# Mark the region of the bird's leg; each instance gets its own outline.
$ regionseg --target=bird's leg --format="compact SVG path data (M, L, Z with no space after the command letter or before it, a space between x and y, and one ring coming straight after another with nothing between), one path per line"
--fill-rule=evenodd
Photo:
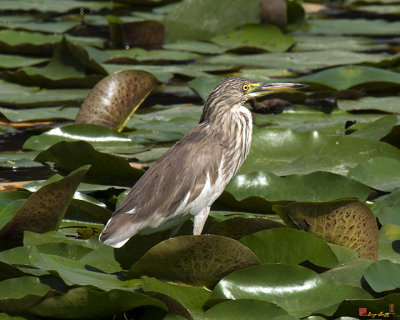
M210 207L205 207L207 208L202 209L198 214L194 216L194 220L193 233L195 235L199 235L201 234L205 223L207 219L208 215L210 211Z

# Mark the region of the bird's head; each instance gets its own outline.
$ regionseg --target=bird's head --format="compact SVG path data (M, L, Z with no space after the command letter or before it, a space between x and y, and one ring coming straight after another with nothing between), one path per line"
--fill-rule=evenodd
M279 91L303 88L308 86L307 85L296 83L280 83L254 82L245 78L233 77L229 77L220 82L212 91L205 102L201 122L211 117L213 113L222 114L220 113L226 111L235 106L242 105L249 100Z

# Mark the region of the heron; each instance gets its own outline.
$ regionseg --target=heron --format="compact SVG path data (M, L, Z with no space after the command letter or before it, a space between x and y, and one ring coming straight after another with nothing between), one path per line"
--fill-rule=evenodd
M128 194L110 218L100 235L100 241L115 248L121 247L132 237L137 234L148 234L163 230L172 229L171 234L176 233L181 225L189 218L193 217L193 235L201 234L212 204L220 195L237 172L249 153L252 139L252 114L244 105L246 101L277 91L302 88L307 86L299 83L278 83L254 82L244 78L236 77L230 77L223 80L212 90L205 102L199 123L179 141L166 151L144 174L134 185Z

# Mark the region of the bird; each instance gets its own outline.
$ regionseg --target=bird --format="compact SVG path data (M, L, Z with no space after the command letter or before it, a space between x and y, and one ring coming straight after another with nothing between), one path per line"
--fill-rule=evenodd
M100 241L107 245L117 248L121 247L132 237L137 234L148 234L163 230L172 229L171 235L176 234L182 224L189 218L193 217L193 235L201 234L212 204L220 195L237 172L249 153L252 137L252 114L244 105L246 101L277 91L302 88L308 86L297 83L277 83L255 82L239 77L228 77L221 81L211 92L205 102L199 123L180 140L171 147L149 168L135 184L117 209L111 216L99 237Z

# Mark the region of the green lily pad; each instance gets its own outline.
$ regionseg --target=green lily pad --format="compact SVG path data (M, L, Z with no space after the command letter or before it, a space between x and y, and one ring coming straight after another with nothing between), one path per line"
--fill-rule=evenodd
M244 174L254 172L259 170L263 171L268 167L268 171L276 175L284 176L292 174L307 174L318 171L326 171L343 175L347 175L350 169L354 167L358 164L374 157L400 158L400 152L397 148L382 142L348 136L332 136L322 134L316 131L310 132L296 132L292 130L288 130L276 128L265 128L254 130L252 146L249 154L239 172Z
M3 240L3 244L2 249L7 249L21 244L23 233L26 230L41 233L57 229L65 213L73 195L78 185L88 170L88 166L73 171L70 175L60 180L43 187L29 197L16 212L12 219L0 230L0 236Z
M360 99L356 100L338 100L338 106L340 110L346 111L369 110L373 111L374 110L393 113L400 113L399 107L400 103L400 97L392 96L387 96L385 97L364 97Z
M250 319L269 320L278 319L293 320L298 319L294 317L290 317L288 313L283 309L275 304L270 302L252 299L240 299L236 300L233 300L222 302L211 308L206 311L204 315L206 319L213 320L228 320L237 319L238 315L244 319Z
M250 173L240 173L233 178L224 191L230 193L234 196L236 200L241 201L253 197L259 197L269 202L284 201L327 201L342 198L349 198L354 197L364 201L370 193L370 189L364 185L348 178L327 172L316 172L304 175L302 174L293 174L286 177L279 177L271 173L262 171L257 171Z
M46 58L36 58L17 55L14 55L0 54L0 68L3 69L12 69L30 66L40 64L48 61L48 59Z
M144 276L142 278L143 284L142 286L144 291L150 293L158 293L162 295L158 297L168 305L170 310L172 310L181 315L186 319L190 318L199 319L203 318L203 306L210 296L211 292L203 288L188 286L184 286L161 281L157 279Z
M171 50L178 50L198 53L209 54L217 54L225 52L225 48L210 42L197 41L183 40L179 40L171 43L167 43L163 44L163 48Z
M283 34L279 28L273 25L261 24L252 24L248 25L242 26L225 34L219 35L211 39L211 41L229 50L241 48L253 48L271 52L284 52L295 43L293 39L290 35Z
M389 260L395 263L400 263L400 226L396 225L387 224L383 225L379 231L379 260Z
M42 297L46 295L51 288L48 285L41 283L39 278L27 276L20 277L11 279L7 279L0 282L0 306L1 310L10 313L15 313L20 312L26 309L40 301Z
M104 127L90 124L70 124L60 127L56 127L37 136L32 136L26 140L23 146L24 149L35 150L41 151L46 149L61 141L85 141L101 152L131 154L147 149L143 146L135 143L126 136L115 131Z
M307 72L314 69L324 68L342 65L366 63L378 63L385 59L390 58L390 56L385 54L370 54L339 50L326 50L322 51L298 52L275 53L245 54L238 55L230 54L220 55L208 58L204 60L211 64L222 64L235 66L239 66L280 69L287 69L299 72Z
M82 124L87 123L94 124L121 131L129 119L154 88L156 85L156 80L151 74L141 71L128 70L115 73L105 78L101 81L97 83L86 98L82 105L75 121L76 124Z
M367 66L343 66L322 71L312 74L297 78L296 81L321 85L338 90L345 90L356 86L365 85L370 83L374 83L374 89L391 87L400 85L400 75L395 72Z
M235 239L239 239L243 237L254 233L260 231L275 228L286 228L286 226L278 222L260 217L247 218L241 217L233 217L219 222L211 229L210 233L213 234L228 237Z
M279 228L261 231L246 236L238 241L249 248L258 258L261 264L273 263L294 264L298 264L307 260L318 266L332 268L338 266L338 261L334 253L324 241L314 235L303 231L284 228L284 229Z
M379 292L394 290L400 287L400 264L393 262L389 260L382 260L376 262L372 264L365 270L364 275L365 279L374 291Z
M33 87L23 86L0 79L0 103L4 106L23 106L27 107L46 106L52 106L56 105L61 106L68 105L66 106L76 105L84 99L88 93L88 89L41 89L38 87Z
M54 51L49 63L44 67L26 67L14 72L5 72L6 78L23 85L33 85L50 88L90 88L103 78L101 75L91 74L87 75L83 66L73 57L68 48L67 41L64 37L61 42L55 45Z
M389 194L384 195L376 199L374 203L371 208L375 215L379 220L382 225L388 224L392 224L400 226L400 216L398 213L400 209L400 189L398 188Z
M378 256L378 228L375 217L368 207L361 202L353 200L340 200L323 203L293 203L286 206L274 206L273 208L289 226L306 230L329 242L347 247L358 252L361 258L376 261Z
M398 122L397 115L387 115L382 117L381 117L373 122L365 125L352 134L353 137L357 137L376 140L379 140L383 138L391 132L393 128Z
M79 109L75 107L53 107L41 108L19 109L18 110L7 108L0 108L0 113L4 116L9 120L13 122L22 122L36 120L47 120L62 119L71 120L75 119L77 112L78 114Z
M219 77L212 76L209 76L205 77L198 77L190 81L188 84L189 87L197 92L204 101L205 101L208 96L210 93L214 88L222 79Z
M397 36L400 26L400 22L390 22L383 20L376 19L372 20L368 19L359 19L353 18L351 19L313 19L308 22L309 26L308 32L312 34L337 35L351 35L384 36L390 35Z
M64 13L67 11L75 9L85 8L94 10L98 10L106 8L112 9L115 4L99 1L95 1L88 3L84 1L76 1L62 0L55 2L48 0L44 0L39 3L35 1L25 0L20 0L16 2L12 0L5 0L2 4L2 10L21 10L22 7L24 10L29 11L33 10L41 12L49 12Z
M133 265L127 274L128 276L141 275L155 276L160 279L199 286L206 286L211 287L225 275L235 270L242 269L253 265L258 264L258 260L254 254L247 248L238 242L229 238L213 235L200 235L198 236L182 236L163 241L152 248L137 262Z
M64 174L68 173L85 164L90 164L91 166L88 171L85 180L89 182L117 185L132 186L134 182L138 180L142 174L142 171L131 167L128 161L120 157L97 151L88 143L83 141L69 142L62 141L52 146L48 149L38 154L34 160L42 163L49 162L53 163L60 172Z
M295 317L301 318L314 313L319 313L332 314L335 310L328 312L322 310L337 305L346 299L357 298L368 298L371 296L362 289L346 285L336 283L326 279L314 272L301 266L281 264L265 264L237 271L230 274L220 281L213 291L212 298L239 299L253 299L267 301L277 305Z
M97 291L87 287L79 287L69 290L67 293L47 298L31 308L27 312L33 315L43 317L49 317L55 319L64 319L62 318L75 319L89 318L92 319L102 317L110 317L117 313L124 312L137 307L146 306L152 306L166 310L166 306L158 300L134 291L113 290L106 292Z
M141 48L132 48L127 50L109 50L105 51L110 55L110 58L105 62L110 63L130 63L145 62L154 61L161 62L166 63L164 62L186 61L194 59L197 59L201 56L193 53L174 50L145 50Z
M260 13L261 9L258 1L246 1L242 0L233 2L226 0L222 0L217 2L209 0L199 2L190 0L186 0L178 4L171 9L163 20L166 30L166 40L171 41L181 39L188 39L192 40L196 39L207 40L214 35L229 31L238 26L248 23L256 23L260 21Z
M372 158L367 161L362 162L349 171L348 177L371 187L378 190L385 191L392 191L399 187L400 183L400 160L395 159L391 158L379 157L375 157L377 158ZM375 174L371 174L372 171Z

